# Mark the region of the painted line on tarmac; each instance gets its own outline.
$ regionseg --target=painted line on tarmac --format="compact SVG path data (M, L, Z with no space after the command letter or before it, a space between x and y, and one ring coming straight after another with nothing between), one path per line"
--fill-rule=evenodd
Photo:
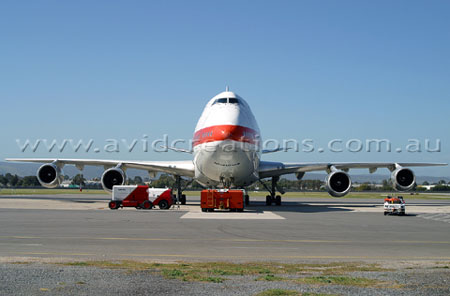
M15 252L12 254L29 255L49 255L68 256L95 256L100 254L82 253L70 253L52 252Z
M281 247L265 246L261 247L249 246L234 246L232 247L227 247L227 249L253 249L251 250L258 249L262 249L279 250L300 250L300 248L298 247Z
M220 255L220 258L233 259L248 259L252 260L269 259L340 259L363 260L450 260L450 257L414 256L349 256L317 255L310 255L306 256L302 255L266 255L262 256ZM217 254L206 255L186 254L130 254L116 253L115 259L121 259L118 257L143 258L147 258L151 257L160 258L166 257L167 258L185 258L196 259L194 258L208 259L212 258L217 259ZM105 254L81 253L72 253L50 252L11 252L10 255L20 255L39 256L43 255L56 256L102 256Z
M0 245L10 245L19 246L17 245L22 246L43 246L43 244L33 243L19 243L21 244L13 243L9 242L3 243L0 242Z
M450 241L429 241L407 240L391 240L383 241L377 240L377 241L341 240L310 240L306 239L300 240L255 239L250 239L216 238L195 239L197 238L137 238L115 237L86 237L82 236L72 237L65 237L61 236L55 237L22 236L21 236L0 236L0 239L41 239L45 240L52 239L62 239L85 240L102 240L135 241L213 241L236 242L269 242L292 243L332 243L330 244L339 243L360 243L364 244L385 243L397 243L402 244L406 243L413 244L450 244Z
M61 236L57 237L49 237L27 236L0 236L0 239L41 239L45 240L52 239L58 239L89 240L102 240L135 241L215 241L238 242L279 242L302 243L347 243L360 242L358 241L330 240L295 240L257 239L246 239L220 238L216 239L212 238L199 239L191 238L137 238L115 237L82 237L84 236L70 237ZM449 244L450 242L444 242Z
M383 260L383 259L396 260L450 260L450 257L439 257L417 256L344 256L322 255L310 255L306 256L300 255L274 255L254 256L226 255L222 255L221 253L220 258L224 258L231 259L235 258L248 259L248 258L253 259L374 259ZM169 257L192 258L217 258L217 254L207 255L183 254L141 254L137 255L131 254L117 254L122 256L131 257Z
M180 217L180 219L217 219L236 220L240 220L244 219L249 220L284 220L287 219L270 211L265 211L261 212L240 212L236 213L232 212L211 212L207 213L199 212L189 212Z
M440 213L438 214L421 214L417 216L420 217L420 218L428 220L437 221L448 223L450 223L450 214L446 213Z

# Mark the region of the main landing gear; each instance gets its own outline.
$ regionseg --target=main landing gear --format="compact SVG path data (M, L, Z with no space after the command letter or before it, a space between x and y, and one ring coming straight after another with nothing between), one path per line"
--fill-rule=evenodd
M249 196L250 195L246 194L244 196L244 202L245 206L248 206L250 203Z
M175 176L176 181L177 193L177 200L181 205L185 205L186 203L186 195L184 194L182 194L181 179L182 178L178 175ZM186 185L187 186L189 183Z
M266 205L269 206L273 204L280 206L281 204L281 197L280 195L276 195L277 183L279 181L279 177L277 175L276 177L272 177L271 184L271 188L270 188L263 182L261 182L265 188L269 191L270 195L267 195L266 198ZM284 194L279 188L280 193Z

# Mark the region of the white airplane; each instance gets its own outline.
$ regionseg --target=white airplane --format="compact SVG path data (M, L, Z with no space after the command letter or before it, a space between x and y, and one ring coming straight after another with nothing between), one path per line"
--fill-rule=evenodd
M151 176L155 176L158 171L174 175L177 181L177 197L184 205L186 201L181 188L181 177L187 177L196 181L207 188L223 187L228 188L244 188L259 180L271 178L272 187L265 186L269 193L266 198L266 205L281 205L281 196L275 192L285 193L276 185L281 175L294 173L299 181L306 172L317 171L327 171L326 186L330 195L336 197L342 197L350 191L352 183L348 173L349 169L358 168L368 168L371 173L375 172L377 168L388 168L391 172L391 180L395 189L405 191L412 189L415 183L415 176L412 170L405 167L438 166L447 165L443 163L398 163L392 162L372 163L364 162L291 163L260 161L261 154L279 151L277 149L261 151L260 130L251 109L245 100L228 90L213 97L207 104L196 126L193 141L193 151L189 151L170 147L170 149L186 152L193 153L193 160L185 161L139 161L80 159L40 158L11 158L5 160L12 161L45 163L37 170L37 178L44 187L51 188L57 187L63 180L62 168L66 165L74 165L81 170L87 165L104 166L105 170L101 178L102 187L107 191L111 191L113 186L125 184L127 179L125 173L128 168L147 170ZM249 196L245 195L245 203L249 204Z

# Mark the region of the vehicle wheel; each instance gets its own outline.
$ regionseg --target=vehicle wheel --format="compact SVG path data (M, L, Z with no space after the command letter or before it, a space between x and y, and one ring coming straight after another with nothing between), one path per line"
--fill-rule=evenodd
M387 214L387 212L384 212L385 217Z
M119 208L120 205L121 204L115 201L110 201L108 205L111 210L115 210Z
M249 195L245 195L244 200L246 206L248 206L250 201L249 200Z
M160 209L166 210L170 208L169 204L167 200L161 200L158 205Z
M275 204L278 206L282 205L281 204L281 196L279 195L277 195L275 200Z
M181 195L181 200L180 201L181 205L186 205L186 195L184 194Z
M237 212L243 212L245 210L243 208L239 208L238 207Z
M153 206L151 202L149 201L145 201L141 204L141 208L146 209L144 210L148 210L152 208Z
M270 195L267 195L266 198L266 205L269 206L272 204L272 199Z
M201 212L207 212L207 209L205 208L200 209L203 211Z

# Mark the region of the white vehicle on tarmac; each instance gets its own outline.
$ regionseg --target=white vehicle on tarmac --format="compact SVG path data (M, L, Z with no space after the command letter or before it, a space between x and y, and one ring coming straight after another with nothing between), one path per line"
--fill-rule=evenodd
M406 206L402 196L394 197L388 196L384 201L384 215L392 214L405 215L406 211L405 210Z
M162 209L167 210L172 206L173 202L172 190L167 188L150 188L145 185L114 185L113 189L111 201L109 203L109 209L115 210L121 207L135 207L138 209L151 209L157 205Z

